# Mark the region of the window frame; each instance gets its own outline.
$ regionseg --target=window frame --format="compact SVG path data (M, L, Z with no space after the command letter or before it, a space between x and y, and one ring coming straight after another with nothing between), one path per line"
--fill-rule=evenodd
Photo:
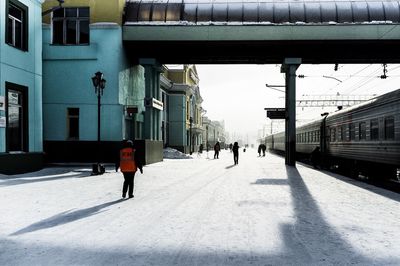
M348 124L349 134L349 138L348 136L349 141L355 141L356 139L356 130L355 123L350 123Z
M388 116L384 118L384 139L387 140L394 140L395 138L395 120L394 116ZM388 120L392 120L392 136L390 137L388 137L387 122Z
M376 119L371 119L370 122L370 140L372 141L376 141L380 139L379 136L379 121L376 117Z
M28 7L17 0L6 0L5 19L5 43L14 48L27 52L28 50L28 46L29 40L28 36L29 28L29 9ZM13 6L21 11L22 15L22 17L20 21L21 23L21 47L17 46L15 41L16 39L14 35L15 33L15 25L11 28L13 29L12 42L9 41L9 20L10 14L9 12L10 6ZM10 15L14 18L13 23L13 25L16 20L20 20Z
M359 132L358 130L359 134L358 135L359 141L364 140L366 140L366 122L361 122L357 125L359 126ZM364 126L363 131L362 129L362 125Z
M56 11L63 10L63 17L54 17L54 10L51 14L51 39L52 45L69 46L73 46L82 45L80 46L90 45L90 7L64 7ZM55 37L54 30L54 22L61 21L62 23L62 43L55 42L54 35ZM67 24L72 21L75 23L75 43L68 43L67 32ZM88 38L87 43L81 43L81 22L87 21L88 25ZM66 16L66 10L68 9L70 10L75 9L76 11L76 17L70 17ZM88 9L88 16L82 17L80 15L81 9Z
M79 128L80 122L79 123L80 114L80 108L74 107L68 107L67 110L67 140L79 140L80 138L80 126ZM75 119L74 118L78 120L77 137L72 137L71 134L71 119ZM70 111L74 111L72 110L77 110L77 115L75 114L70 114Z

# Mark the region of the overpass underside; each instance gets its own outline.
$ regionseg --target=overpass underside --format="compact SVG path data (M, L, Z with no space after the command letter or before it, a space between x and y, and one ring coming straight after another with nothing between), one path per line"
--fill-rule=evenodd
M132 41L124 42L131 59L137 60L141 58L155 58L159 62L163 64L189 64L193 63L200 64L281 64L285 58L302 58L302 63L312 64L335 63L400 63L400 40L392 40L376 41L372 40L358 41L342 41L305 40L301 41Z
M125 44L134 58L153 57L161 63L282 63L285 58L291 57L302 58L302 63L400 63L400 54L398 50L400 42L400 5L398 1L323 1L270 1L266 0L250 1L218 1L162 0L152 1L128 0L126 5L123 37Z
M399 1L323 0L318 1L306 0L302 1L294 0L280 1L264 0L244 1L200 0L127 0L123 30L123 40L131 59L143 62L143 58L148 58L162 64L217 63L223 64L242 63L269 64L282 64L281 72L285 73L286 81L285 144L287 165L295 165L295 154L296 134L295 121L296 71L301 63L400 63L400 5Z

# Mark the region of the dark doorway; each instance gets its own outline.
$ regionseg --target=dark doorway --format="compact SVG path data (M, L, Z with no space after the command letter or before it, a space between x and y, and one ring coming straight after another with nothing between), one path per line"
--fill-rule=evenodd
M27 87L11 83L6 82L7 107L6 114L6 142L7 152L16 152L21 151L28 152L28 125L27 94Z

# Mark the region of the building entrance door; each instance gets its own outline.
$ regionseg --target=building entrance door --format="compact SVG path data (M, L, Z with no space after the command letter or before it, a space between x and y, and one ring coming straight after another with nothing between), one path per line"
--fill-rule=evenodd
M24 93L21 91L12 89L8 89L7 96L7 148L9 152L22 151L26 151L27 145L26 136L27 132L26 123L26 111L24 107L25 100L24 97Z

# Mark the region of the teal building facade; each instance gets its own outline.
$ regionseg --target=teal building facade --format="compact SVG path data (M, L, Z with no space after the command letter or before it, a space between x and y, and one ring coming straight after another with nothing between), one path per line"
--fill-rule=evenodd
M37 0L0 0L0 106L0 173L7 174L14 174L37 170L43 166L43 141L42 92L42 28L41 5L43 1Z
M146 91L146 78L145 67L129 61L129 55L123 47L121 27L118 23L102 22L97 22L89 25L89 35L87 43L79 45L54 45L53 25L43 25L43 71L46 78L43 84L44 144L47 160L53 162L95 162L99 155L101 162L115 162L118 158L118 151L122 139L132 139L143 153L144 163L150 163L162 160L162 142L147 137L147 131L145 127L146 112L151 108L145 105ZM101 119L100 138L100 148L97 143L97 98L91 77L98 71L102 72L106 83L101 100L100 115Z
M43 10L54 10L49 15L44 17L43 34L43 71L45 78L43 83L44 149L47 162L114 162L118 160L122 140L127 139L134 140L138 151L145 164L163 160L161 128L161 114L163 109L159 81L161 67L154 59L144 58L132 62L135 49L127 49L124 44L122 28L124 24L123 12L125 0L69 0L59 9L55 1L46 1L43 5ZM101 98L100 117L100 140L98 143L98 99L91 79L97 72L101 72L106 82Z

